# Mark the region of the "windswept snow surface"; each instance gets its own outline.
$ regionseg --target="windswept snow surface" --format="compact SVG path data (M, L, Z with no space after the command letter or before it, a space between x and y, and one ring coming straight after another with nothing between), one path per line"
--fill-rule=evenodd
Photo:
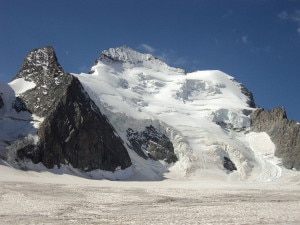
M80 80L91 97L102 111L106 115L125 143L129 144L126 138L126 131L129 127L136 131L142 131L147 126L151 125L161 132L167 135L173 143L175 152L180 160L173 165L162 165L162 163L141 159L129 147L128 150L133 162L134 173L139 176L147 176L152 173L151 179L155 179L155 173L159 177L163 176L174 179L203 179L208 176L223 180L271 180L279 177L281 173L276 163L269 163L268 158L262 156L258 151L264 151L262 146L257 147L254 143L261 137L252 136L247 138L246 132L250 125L249 113L254 110L247 105L248 97L242 93L240 86L232 77L220 71L215 70L209 71L198 71L191 73L185 73L184 70L170 67L158 59L150 55L138 53L126 47L103 51L105 57L102 56L92 68L92 74L75 74ZM224 157L229 157L237 167L237 171L229 172L224 169L223 164Z
M164 224L226 224L230 225L249 224L273 224L296 225L300 224L300 217L299 210L300 200L299 175L290 180L285 179L283 183L279 180L271 182L244 182L186 181L177 181L168 179L156 182L93 180L63 173L58 175L44 171L21 171L4 165L0 158L0 224L33 224L59 225L64 224L146 224ZM296 175L294 170L289 173Z

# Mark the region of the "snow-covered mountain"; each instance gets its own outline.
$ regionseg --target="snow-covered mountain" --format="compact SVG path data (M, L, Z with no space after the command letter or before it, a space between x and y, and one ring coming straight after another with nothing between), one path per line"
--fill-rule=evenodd
M84 169L70 163L60 162L65 170L71 170L83 176L88 175L95 178L107 177L111 179L136 179L159 180L165 177L176 179L202 179L207 176L229 180L254 180L265 181L279 178L285 170L282 164L282 159L275 156L276 147L268 134L264 132L252 132L251 127L252 120L251 116L256 109L252 94L247 88L232 77L220 71L197 71L187 74L183 69L173 68L157 58L149 54L142 54L126 46L103 51L101 55L89 73L76 74L68 75L78 79L83 87L82 92L86 93L93 103L97 113L105 116L114 129L114 135L121 139L129 155L131 163L110 172L105 172L99 167L92 167L96 170L88 170L84 173ZM29 143L38 144L40 138L34 138L38 129L43 120L39 114L30 110L17 112L16 107L10 108L16 96L20 98L19 105L25 107L32 104L23 99L30 91L35 93L38 85L40 91L45 84L38 84L39 77L43 75L40 71L35 80L29 79L29 75L18 77L7 85L1 84L2 97L4 104L0 104L0 123L2 131L0 137L2 158L8 161L4 154L19 137L29 136L35 140ZM58 79L64 74L60 74L54 77L55 88L65 85ZM44 165L34 165L27 162L26 168L37 169ZM12 117L19 122L12 125L8 119ZM297 167L298 159L291 164L290 168ZM294 134L299 131L299 124L295 124ZM296 133L295 140L299 140L300 135ZM113 144L109 144L108 150L113 149ZM47 70L46 65L42 65L43 71ZM295 145L296 151L299 152L299 145ZM62 144L62 154L64 154L64 144ZM13 149L14 155L19 149ZM76 102L79 106L84 103ZM9 157L15 156L10 152ZM32 73L31 69L28 74Z

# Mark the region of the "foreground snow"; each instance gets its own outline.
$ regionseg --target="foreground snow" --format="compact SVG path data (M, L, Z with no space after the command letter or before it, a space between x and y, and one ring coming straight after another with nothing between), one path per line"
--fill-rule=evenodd
M181 181L167 180L155 182L92 180L66 174L57 174L46 172L22 171L0 164L0 224L300 224L299 208L300 202L300 189L299 176L289 170L289 179L285 178L284 183L279 179L275 182L260 183L240 182L226 182L218 180L211 181L208 176L201 181Z

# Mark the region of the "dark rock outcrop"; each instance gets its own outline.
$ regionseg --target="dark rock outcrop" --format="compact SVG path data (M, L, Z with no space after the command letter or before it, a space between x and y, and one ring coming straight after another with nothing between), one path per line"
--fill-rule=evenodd
M257 107L256 106L252 92L251 92L242 84L240 84L241 90L242 93L248 97L247 103L249 107L253 108Z
M12 103L12 108L15 109L16 112L26 111L30 112L30 110L28 110L26 105L24 101L21 98L17 97L16 97L14 101Z
M251 127L252 131L261 132L266 132L270 136L276 147L275 156L281 158L284 166L289 169L294 168L300 170L300 124L294 121L288 120L285 109L283 108L277 108L270 110L258 109L251 114Z
M129 128L127 131L127 138L129 141L133 150L140 156L146 159L150 158L156 160L163 160L168 163L173 163L179 160L178 159L174 152L174 148L172 142L163 134L157 131L153 126L150 126L145 128L144 132L137 132Z
M1 96L1 92L0 95L0 110L4 105L4 103L2 97Z
M228 171L232 171L237 170L236 166L235 165L229 158L225 156L224 158L223 156L223 164L224 168L228 170Z
M70 74L64 72L62 68L57 61L55 53L52 47L46 47L44 48L36 49L29 53L25 60L22 68L15 78L23 78L27 81L33 82L37 85L35 87L18 96L18 110L26 110L44 118L38 130L39 142L35 145L30 145L18 150L17 154L20 159L29 158L35 163L42 162L46 167L51 168L65 164L70 164L75 168L87 171L98 169L109 171L113 171L117 168L125 169L131 165L131 161L127 151L122 141L113 128L84 90L79 80Z

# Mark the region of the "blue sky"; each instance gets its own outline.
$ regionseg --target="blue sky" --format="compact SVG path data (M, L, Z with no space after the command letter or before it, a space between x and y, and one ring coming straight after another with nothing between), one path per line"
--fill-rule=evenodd
M0 0L0 81L7 82L16 74L21 67L24 58L30 50L47 45L52 45L55 49L59 60L65 71L77 73L87 72L101 52L106 49L126 45L142 52L146 52L162 58L171 66L184 68L188 71L214 69L220 70L234 77L239 81L245 84L253 93L257 104L267 109L279 106L285 106L289 119L300 120L300 0L141 0L25 0Z

